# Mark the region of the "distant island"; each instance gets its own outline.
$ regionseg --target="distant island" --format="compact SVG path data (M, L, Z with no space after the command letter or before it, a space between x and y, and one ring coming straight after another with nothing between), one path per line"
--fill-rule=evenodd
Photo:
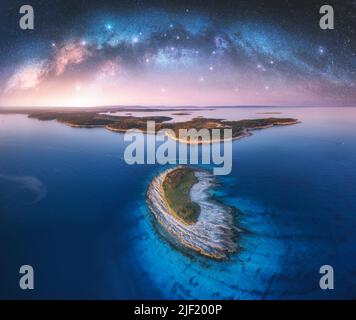
M161 232L168 241L177 246L183 250L191 250L211 258L219 260L224 260L228 258L230 254L236 251L238 247L236 239L238 234L238 230L234 225L233 208L227 206L212 199L208 191L211 188L215 185L215 177L207 171L180 166L165 171L153 179L147 191L147 201L150 209Z
M79 108L66 108L66 110L59 108L30 110L29 109L11 110L2 110L1 113L23 113L28 114L28 117L44 121L55 120L73 127L84 128L89 128L102 127L111 131L123 133L130 129L138 129L143 132L147 132L147 121L155 121L156 127L156 132L166 129L174 130L175 136L166 135L171 138L177 140L180 129L194 129L198 130L207 128L210 132L213 129L232 129L232 139L239 139L251 135L252 130L268 128L275 126L279 126L290 125L299 123L299 120L294 118L278 118L272 117L257 119L249 119L233 121L222 119L213 119L201 117L196 117L190 120L179 122L166 122L174 119L167 116L155 116L137 117L129 115L116 115L108 114L120 111L132 111L135 109L97 108L82 110ZM147 109L147 111L157 111L178 110L180 109ZM179 140L179 142L187 143L191 143L191 140ZM200 140L196 143L208 143L216 141L202 141ZM220 137L219 141L223 140Z
M270 111L272 112L256 112L256 114L271 114L269 115L278 114L282 114L282 112L276 112Z
M174 115L183 116L186 115L191 115L191 113L185 112L175 112L171 114Z

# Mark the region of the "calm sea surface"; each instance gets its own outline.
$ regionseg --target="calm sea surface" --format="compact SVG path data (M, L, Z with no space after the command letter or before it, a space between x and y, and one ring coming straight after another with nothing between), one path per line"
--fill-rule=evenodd
M267 117L295 117L301 120L301 124L257 131L250 137L233 142L233 171L229 176L217 177L220 187L211 193L219 199L241 210L237 218L240 227L245 230L239 237L240 250L226 262L217 262L201 257L185 255L169 245L155 230L145 200L145 193L150 180L166 167L155 165L127 165L123 159L125 146L123 135L100 129L75 129L53 121L43 122L20 115L0 115L0 298L85 298L150 299L154 298L261 299L317 299L356 298L356 108L237 108L214 111L212 116L240 119ZM19 267L25 264L33 265L35 272L35 290L19 290ZM335 274L335 290L324 291L319 288L319 267L326 264L333 266ZM270 115L260 113L273 111L282 113Z

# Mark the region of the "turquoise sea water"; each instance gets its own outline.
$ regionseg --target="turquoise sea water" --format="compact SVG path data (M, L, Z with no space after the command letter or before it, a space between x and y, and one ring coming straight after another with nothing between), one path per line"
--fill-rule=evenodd
M129 166L123 160L124 148L123 135L100 129L74 129L54 121L42 122L19 115L0 115L0 298L92 298L145 299L157 298L258 299L315 299L356 298L356 203L356 108L281 108L279 116L292 116L301 119L301 124L258 131L251 136L233 143L233 170L230 175L217 177L220 187L212 192L219 199L242 210L236 219L244 231L239 238L240 250L224 263L197 256L187 256L169 245L156 231L145 201L145 193L150 180L166 167L155 165ZM31 264L35 271L35 290L21 291L18 285L20 265ZM322 291L319 287L319 267L326 264L333 266L335 274L335 290ZM256 113L272 111L260 108L222 109L221 115L235 119L269 116Z

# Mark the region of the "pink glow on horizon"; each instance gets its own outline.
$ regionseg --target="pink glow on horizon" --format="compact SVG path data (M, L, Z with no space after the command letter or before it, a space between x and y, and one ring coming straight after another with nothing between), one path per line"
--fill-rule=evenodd
M240 85L228 85L223 77L205 78L202 82L200 77L179 73L175 75L137 74L128 74L120 68L120 62L116 60L110 60L100 65L86 74L76 75L63 75L58 78L50 78L45 81L41 81L44 68L40 66L36 69L29 69L19 70L11 81L11 89L0 95L0 106L46 106L85 107L105 105L183 106L219 106L252 105L301 106L330 106L337 105L335 98L331 99L326 95L318 95L306 89L303 83L272 83L267 85L252 76L250 82L239 81ZM60 68L57 63L55 70L60 71L70 63L74 64L85 57L78 48L67 57L59 62Z

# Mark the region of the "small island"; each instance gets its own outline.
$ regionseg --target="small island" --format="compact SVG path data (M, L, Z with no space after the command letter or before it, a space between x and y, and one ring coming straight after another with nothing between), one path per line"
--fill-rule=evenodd
M182 116L187 115L191 115L191 113L185 112L174 112L176 113L172 113L172 115Z
M209 190L216 185L214 176L208 171L179 166L175 168L166 170L153 179L149 186L147 193L147 203L154 217L155 223L162 234L169 242L183 251L192 251L217 260L224 260L228 259L229 255L236 251L238 246L236 240L238 234L238 230L234 224L234 209L212 199Z

